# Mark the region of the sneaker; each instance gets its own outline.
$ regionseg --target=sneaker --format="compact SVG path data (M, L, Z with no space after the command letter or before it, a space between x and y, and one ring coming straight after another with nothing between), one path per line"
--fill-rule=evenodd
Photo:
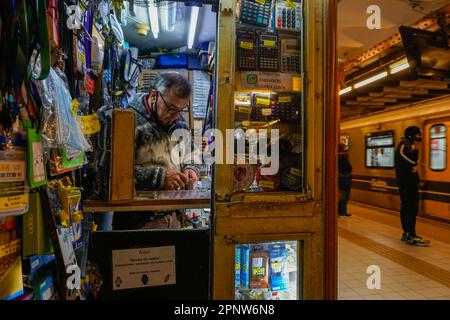
M338 214L341 216L347 216L348 217L352 215L348 213L343 213L345 214Z
M427 242L422 239L421 239L414 237L410 237L406 240L406 244L410 245L423 246L428 246L429 242Z
M404 232L402 235L401 240L402 241L404 242L408 240L408 233Z
M424 243L430 243L430 241L425 239L423 239L423 237L416 235L414 235L413 238L417 241Z

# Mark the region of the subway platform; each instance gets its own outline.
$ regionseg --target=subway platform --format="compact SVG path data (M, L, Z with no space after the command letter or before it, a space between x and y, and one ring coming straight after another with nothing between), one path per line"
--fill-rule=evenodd
M432 242L426 247L410 246L400 240L402 233L400 222L399 213L350 201L348 210L352 217L339 217L338 260L338 300L450 300L450 224L435 221L418 217L417 222L417 233ZM371 271L374 267L379 270L379 288L376 287L376 281L372 281L376 275Z

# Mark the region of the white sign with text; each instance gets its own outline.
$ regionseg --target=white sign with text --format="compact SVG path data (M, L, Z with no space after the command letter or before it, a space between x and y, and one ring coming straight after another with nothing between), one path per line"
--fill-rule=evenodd
M132 289L159 286L172 285L176 284L176 279L175 246L167 246L165 247L159 247L119 250L112 250L112 262L113 266L112 275L113 290L117 290Z

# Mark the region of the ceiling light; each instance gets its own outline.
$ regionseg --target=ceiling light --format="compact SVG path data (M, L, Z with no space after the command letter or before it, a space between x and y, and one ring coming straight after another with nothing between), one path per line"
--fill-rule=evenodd
M390 73L393 74L394 74L409 68L410 66L408 62L405 63L394 67L391 66L390 69L391 67Z
M162 29L165 31L173 31L176 22L177 10L177 3L175 2L166 1L163 7L160 7L160 13L161 17Z
M351 86L349 87L347 87L339 91L339 95L343 95L352 91L353 89Z
M154 38L156 39L158 38L159 30L159 23L158 10L152 0L148 5L148 12L151 28Z
M384 72L383 72L367 79L362 81L355 84L354 87L356 89L360 88L366 85L374 82L381 79L386 77L388 76L388 72L386 71Z
M188 49L192 49L195 37L196 30L198 17L199 11L199 7L195 6L193 6L191 10L191 17L189 30L187 46L188 46Z

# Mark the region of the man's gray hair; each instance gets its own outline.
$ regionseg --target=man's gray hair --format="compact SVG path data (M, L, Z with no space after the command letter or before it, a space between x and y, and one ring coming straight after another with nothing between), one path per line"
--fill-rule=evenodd
M191 85L187 79L177 72L165 72L157 76L153 81L153 89L158 90L161 94L165 94L167 90L172 89L173 94L180 98L186 98L190 97L192 89Z

